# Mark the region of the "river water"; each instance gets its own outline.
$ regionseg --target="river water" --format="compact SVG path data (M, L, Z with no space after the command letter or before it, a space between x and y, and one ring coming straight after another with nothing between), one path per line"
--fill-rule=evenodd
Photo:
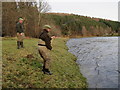
M69 52L70 52L76 56L77 57L77 61L76 61L80 67L80 70L83 75L83 76L87 78L88 87L91 88L118 88L118 72L119 74L118 67L118 37L91 37L93 38L88 38L70 39L67 43L68 49L69 47Z

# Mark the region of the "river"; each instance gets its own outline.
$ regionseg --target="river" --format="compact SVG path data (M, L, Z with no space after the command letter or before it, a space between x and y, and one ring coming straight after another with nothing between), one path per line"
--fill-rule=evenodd
M68 49L69 47L69 52L70 52L76 56L77 57L77 61L76 61L80 67L80 71L83 75L83 76L87 78L88 87L91 88L118 88L118 72L119 74L118 67L118 37L94 37L90 38L76 38L70 39L67 43Z

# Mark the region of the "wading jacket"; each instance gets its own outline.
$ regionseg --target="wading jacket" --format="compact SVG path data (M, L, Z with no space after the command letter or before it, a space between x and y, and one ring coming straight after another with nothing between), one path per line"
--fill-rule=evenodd
M45 47L46 45L47 49L51 50L52 49L51 42L52 38L48 35L48 32L45 28L40 34L39 39L43 40L45 43Z
M24 29L23 24L22 24L18 22L16 25L16 29L17 33L24 33Z

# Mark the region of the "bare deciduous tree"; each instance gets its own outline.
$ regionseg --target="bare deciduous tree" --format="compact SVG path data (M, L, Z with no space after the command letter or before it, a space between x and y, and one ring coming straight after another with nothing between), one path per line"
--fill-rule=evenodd
M46 1L40 0L39 0L38 5L39 18L37 19L39 19L38 24L39 27L40 25L40 24L42 21L42 13L46 13L46 12L50 11L51 7L50 6Z

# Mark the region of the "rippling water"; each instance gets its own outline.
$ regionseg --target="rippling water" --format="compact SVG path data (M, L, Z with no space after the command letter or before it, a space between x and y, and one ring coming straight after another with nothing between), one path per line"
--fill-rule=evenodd
M118 88L118 55L118 37L95 37L91 38L87 38L71 39L67 42L67 45L69 49L69 51L77 57L77 62L80 66L80 70L84 77L85 76L87 79L87 81L89 85L89 88Z

